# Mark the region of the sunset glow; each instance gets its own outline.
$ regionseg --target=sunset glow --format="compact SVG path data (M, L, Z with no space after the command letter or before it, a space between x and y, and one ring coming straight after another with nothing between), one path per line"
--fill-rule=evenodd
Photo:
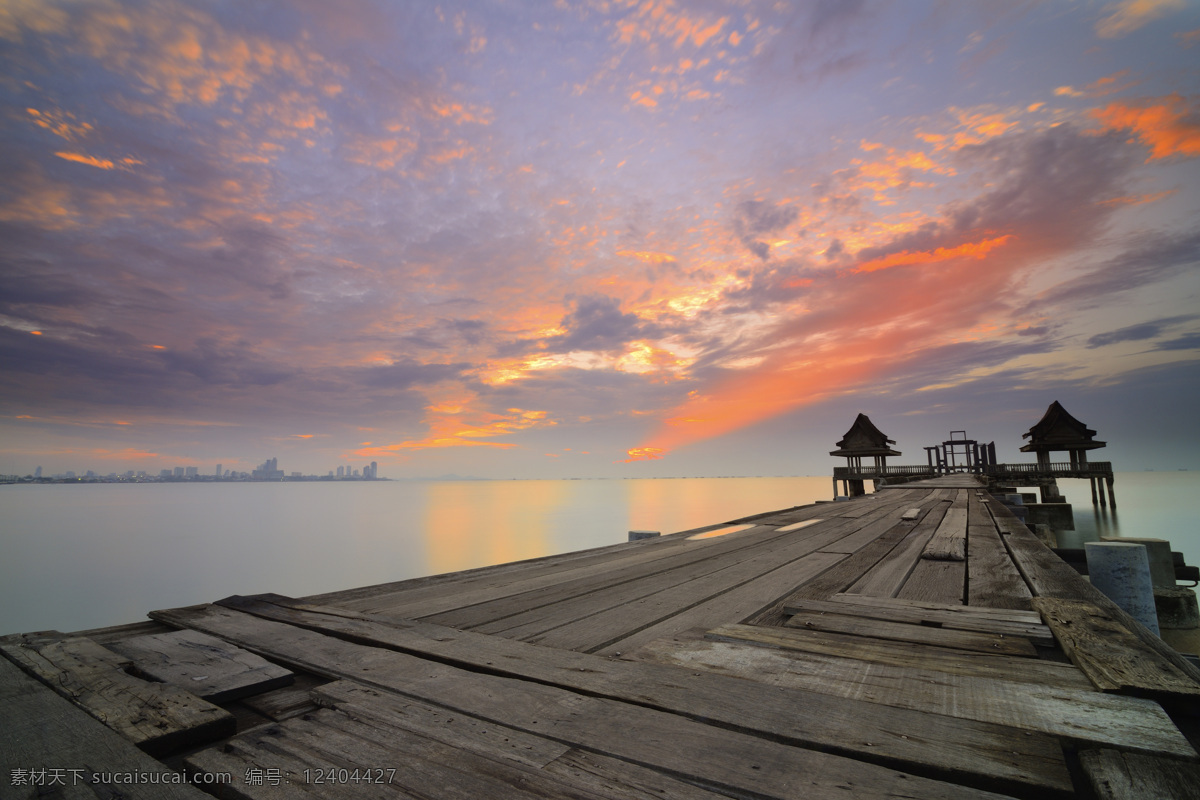
M867 2L709 5L656 0L499 5L492 2L218 5L46 0L0 11L4 148L0 206L1 473L194 465L247 469L272 456L290 473L379 461L381 476L597 477L826 471L831 445L861 410L887 430L911 431L905 457L954 428L1011 440L1057 398L1113 441L1147 442L1138 419L1166 421L1160 444L1173 452L1200 450L1200 431L1180 409L1200 378L1200 87L1195 83L1200 7L1177 0L1128 0L1098 5Z

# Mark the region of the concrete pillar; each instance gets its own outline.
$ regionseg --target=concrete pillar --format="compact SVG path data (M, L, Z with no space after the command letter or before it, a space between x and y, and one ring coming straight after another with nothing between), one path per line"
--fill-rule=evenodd
M1084 546L1091 583L1131 616L1157 635L1161 632L1158 624L1149 564L1144 545L1128 542L1108 541L1104 542L1086 542Z
M632 542L647 539L658 537L661 535L661 531L641 530L630 530L628 533L628 541Z
M1159 538L1109 537L1101 537L1101 541L1108 542L1125 542L1144 545L1146 549L1152 584L1155 589L1162 588L1174 588L1176 584L1170 541Z

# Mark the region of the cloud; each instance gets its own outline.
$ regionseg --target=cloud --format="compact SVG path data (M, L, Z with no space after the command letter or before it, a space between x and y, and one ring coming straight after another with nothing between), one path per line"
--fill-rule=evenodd
M631 341L657 335L658 327L644 321L636 314L620 311L620 300L605 295L595 294L582 296L575 299L575 308L562 318L561 326L567 333L545 339L544 343L550 352L593 351L606 351L621 348Z
M1183 350L1200 349L1200 333L1189 333L1171 340L1167 340L1156 344L1155 349L1165 351L1174 351Z
M1172 12L1186 9L1186 0L1121 0L1123 1L1107 7L1112 12L1095 23L1096 34L1102 38L1117 38L1128 34Z
M1181 316L1157 320L1125 327L1093 336L1088 339L1086 346L1091 349L1128 341L1137 341L1155 338L1161 335L1164 328L1196 318L1189 316Z
M767 242L759 241L760 237L781 231L796 220L798 213L796 209L778 205L772 205L760 200L747 200L738 204L735 212L734 227L743 245L763 261L769 260L770 246Z
M1186 99L1176 93L1167 97L1150 98L1135 102L1114 102L1103 108L1091 112L1092 116L1099 120L1107 130L1130 130L1151 150L1148 161L1177 155L1188 156L1200 156L1200 109L1192 98Z

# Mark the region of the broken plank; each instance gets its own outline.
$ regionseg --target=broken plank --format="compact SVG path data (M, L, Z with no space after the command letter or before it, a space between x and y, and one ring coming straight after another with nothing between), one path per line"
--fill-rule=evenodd
M154 680L179 687L212 703L224 703L249 695L265 692L291 684L294 679L293 673L258 656L202 633L187 630L131 638L111 644L110 649L128 658L140 672Z
M787 627L803 628L865 637L908 642L982 652L1021 656L1037 657L1037 649L1024 637L931 627L923 625L874 619L846 614L807 611L797 604L784 607L792 615L786 623Z
M1002 505L990 503L992 513L999 527L1006 531L1004 542L1019 570L1036 596L1081 600L1095 605L1133 633L1142 643L1200 686L1200 669L1190 663L1143 625L1135 620L1060 559Z
M1050 687L1091 690L1095 687L1071 664L937 647L906 642L879 640L820 631L733 624L721 626L707 632L706 638L746 642L756 646L852 658L866 663L929 669L961 675L1008 681L1018 671L1028 680Z
M1099 608L1087 602L1050 598L1035 598L1032 602L1053 632L1068 657L1100 690L1156 698L1194 701L1200 698L1200 686L1146 646L1125 627Z
M856 659L759 647L743 643L705 639L656 642L639 649L637 657L690 669L704 669L773 685L808 690L839 697L851 697L893 707L988 722L1152 754L1167 753L1181 757L1194 757L1196 752L1158 704L1150 700L1106 694L1090 689L1065 689L1026 682L1024 674L1015 670L1004 680L947 673L921 667L870 666Z
M1151 798L1200 800L1200 765L1171 758L1159 758L1142 754L1122 752L1114 749L1084 750L1079 755L1080 766L1098 800L1143 800Z
M0 705L4 722L0 730L0 795L13 800L32 800L45 797L66 798L127 798L131 800L207 800L209 795L181 782L182 775L162 765L124 738L5 659L0 658ZM19 785L14 778L20 770L43 770L51 783ZM112 784L106 775L126 775L131 773L153 775L157 782Z
M11 661L151 755L160 755L189 744L204 742L231 735L236 727L232 715L220 708L176 687L142 680L126 673L127 660L85 638L75 637L50 642L29 640L23 642L17 637L0 646L0 650Z
M983 615L971 614L970 607L958 606L955 611L925 609L895 604L879 604L871 605L840 602L836 600L825 601L801 599L792 602L787 608L810 612L831 613L947 629L978 632L1021 637L1037 645L1054 646L1055 640L1049 628L1040 622L1032 624L1006 621Z
M168 624L202 630L301 669L330 678L346 677L459 711L469 701L477 716L485 715L478 705L503 704L506 714L525 715L566 701L571 717L584 706L594 707L605 728L616 726L611 735L634 747L631 735L658 717L630 719L626 712L663 713L692 722L727 737L735 734L821 749L875 764L901 765L929 776L954 775L977 786L1020 787L1058 785L1062 751L1052 739L978 722L883 708L873 704L781 689L765 704L759 689L747 681L711 675L694 675L674 669L619 661L509 642L496 644L517 658L491 658L483 669L517 671L525 680L471 672L376 646L364 646L226 608L209 606L153 612L151 617ZM462 658L480 659L483 636L445 629L427 634L429 649L453 646ZM360 625L358 631L382 640L391 635L385 625ZM720 745L695 742L696 748L679 742L673 749L701 754ZM544 685L546 677L579 688L587 697L567 688ZM536 734L558 729L541 716L544 726L530 730ZM355 621L330 616L331 625ZM571 701L554 692L566 692Z

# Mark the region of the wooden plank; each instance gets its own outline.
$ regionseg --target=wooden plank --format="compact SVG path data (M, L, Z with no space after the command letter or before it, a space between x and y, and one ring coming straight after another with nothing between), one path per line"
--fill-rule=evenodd
M981 721L1153 754L1168 753L1183 757L1194 757L1195 751L1158 704L1145 699L1108 695L1088 689L1063 689L1023 681L1023 673L1014 671L1005 681L952 674L930 669L872 665L853 659L760 647L734 642L699 639L653 643L638 650L638 656L689 669L703 669L772 685L818 692L834 696L861 699L888 706Z
M822 571L820 575L802 582L794 592L751 617L745 618L746 622L762 625L782 625L788 616L783 611L784 604L793 598L825 599L846 589L861 577L864 572L886 557L911 530L907 525L896 524L868 545L843 560L836 566ZM712 627L730 620L716 620L706 627Z
M992 517L977 493L971 492L968 498L968 537L970 552L968 564L968 604L986 606L997 608L1030 609L1031 592L1013 563L994 525Z
M793 613L786 626L898 641L906 641L922 644L983 652L1022 656L1037 657L1037 650L1027 638L933 627L923 625L887 621L843 614L804 611L799 605L788 605L785 610Z
M153 612L151 617L168 624L202 630L282 662L330 678L345 677L441 706L489 718L535 733L582 729L572 736L608 731L588 747L622 758L646 748L669 747L672 754L691 753L701 760L716 749L724 749L734 735L757 741L764 737L793 745L785 750L800 753L795 746L812 747L852 757L862 762L811 762L812 775L796 772L806 780L839 769L858 770L850 764L904 764L927 775L954 775L971 784L1013 788L1057 785L1061 752L1054 740L994 725L900 710L794 690L777 690L765 704L760 689L750 682L499 641L497 648L524 648L526 659L492 658L483 668L520 671L528 680L471 672L376 646L364 646L226 608L211 606ZM449 648L479 660L485 636L444 629L437 634L415 627L404 631L375 623L329 616L328 625L346 628L353 622L376 639L402 634L411 642L425 633L425 647L445 655ZM655 714L689 722L689 741ZM572 685L585 694L540 682L550 679ZM564 708L565 719L547 718L548 709ZM621 752L601 749L618 746L609 739L620 739Z
M904 511L900 518L904 521L917 521L922 514L922 509L918 508L910 508Z
M858 519L861 527L857 530L842 537L833 544L821 549L825 552L835 552L852 554L862 549L896 526L903 524L900 518L904 508L917 500L907 495L888 502L879 501L872 513ZM905 530L910 526L905 525Z
M128 658L140 672L154 680L176 686L213 703L220 703L290 685L294 679L293 673L258 656L201 633L186 630L131 638L111 644L110 649Z
M827 770L832 758L816 759L806 751L732 733L724 744L719 742L720 730L675 717L619 706L611 718L598 715L605 701L583 699L576 702L576 708L569 711L548 706L527 712L506 713L508 727L521 731L527 728L548 728L550 739L580 743L580 749L592 750L648 768L672 772L690 782L704 782L719 790L778 798L795 797L798 775L788 773L789 768L814 765L818 768L802 774L806 797L844 797L845 790ZM536 797L577 797L584 787L554 786L555 773L536 772L541 782L507 780L522 789L527 787L539 792ZM884 773L873 768L860 791L866 796L899 797L895 788L883 785ZM406 783L420 796L473 799L472 795L438 789L435 794L412 781ZM913 778L925 785L916 791L928 790L943 796L956 787ZM398 740L406 762L415 755L429 757L427 748L417 754L403 737ZM620 732L618 726L634 717L648 727ZM351 733L358 732L343 718L321 720ZM855 769L851 781L859 777L863 765L837 758L838 766ZM472 771L487 774L488 761L476 760ZM479 791L473 797L528 796ZM370 703L386 706L390 701L382 692ZM492 767L490 773L517 772L514 768ZM358 752L354 746L345 746L343 758ZM454 756L458 749L449 749L448 765L455 765ZM313 731L311 738L325 745L320 731ZM893 772L886 777L894 782L897 776ZM704 747L694 752L692 746Z
M75 637L49 642L23 637L10 637L0 649L8 659L151 755L164 754L189 744L209 741L231 735L236 727L233 717L226 711L176 687L144 681L125 672L127 660L85 638Z
M905 642L878 640L818 631L733 624L722 626L706 633L707 638L745 642L757 646L850 658L869 663L934 670L954 674L1008 681L1017 670L1028 680L1050 687L1086 690L1095 688L1074 666L1069 664L937 647Z
M182 782L182 774L163 766L124 738L5 659L0 658L0 764L0 796L17 800L51 797L68 799L125 798L129 800L207 800L210 796ZM157 781L113 784L110 775L152 774ZM40 771L35 778L29 771Z
M1150 798L1200 800L1200 765L1171 758L1160 758L1110 749L1080 751L1079 763L1097 800L1146 800Z
M602 645L590 648L588 652L619 657L622 651L652 640L693 628L709 628L732 621L739 621L762 614L805 583L841 562L846 556L835 553L816 552L746 582L724 593L679 612L661 621L630 633L621 638ZM552 644L549 637L538 637L538 643Z
M958 507L956 499L955 504L948 508L940 524L922 553L922 559L942 561L964 561L966 557L967 509Z
M797 567L802 570L807 557L838 534L834 531L815 536L796 537L794 541L785 541L751 559L733 563L718 571L699 574L686 582L645 593L653 584L638 587L631 592L619 590L597 593L585 602L561 604L546 610L546 614L521 615L492 625L480 626L477 630L555 647L590 652L609 646L643 630L668 621L677 615L707 602L724 603L727 594L768 575L776 574L785 580L787 585L762 602L758 607L796 585ZM721 621L731 621L739 618L726 612Z
M999 529L1006 531L1003 539L1015 563L1035 596L1080 600L1096 606L1134 634L1145 645L1200 686L1200 669L1190 663L1153 633L1136 621L1060 559L1031 532L1000 504L988 504Z
M452 712L349 681L336 681L314 692L315 698L323 707L337 709L354 719L395 731L408 731L454 748L503 762L514 762L604 796L647 798L678 797L693 800L709 800L719 796L656 771L604 756L584 753L559 741Z
M896 598L871 597L858 594L840 593L833 596L832 600L842 603L873 607L891 607L910 610L927 610L945 614L994 620L1034 626L1043 626L1041 615L1031 610L989 608L985 606L969 606Z
M942 603L962 604L964 600L966 571L965 562L949 561L938 561L922 559L914 568L896 596L901 599L930 601Z
M1052 647L1057 643L1049 628L1040 622L1033 624L1012 622L972 613L969 606L947 607L955 610L938 610L891 604L870 605L840 602L835 598L847 595L838 595L831 601L805 600L793 601L787 608L805 612L830 613L940 628L1020 637L1038 645Z
M914 528L889 555L863 574L861 578L848 588L846 592L881 597L894 597L914 569L924 547L945 515L947 504L936 502L917 522Z
M1071 661L1102 691L1169 699L1195 700L1200 697L1200 687L1172 665L1149 648L1110 615L1090 603L1052 598L1034 598L1033 604L1043 617Z
M610 605L627 602L663 588L724 569L731 564L777 549L781 542L803 542L815 539L822 543L835 537L827 528L836 529L836 525L817 525L795 534L778 533L772 528L761 528L762 534L746 538L691 541L690 548L678 552L669 559L658 559L637 565L601 566L586 575L525 591L508 594L490 601L465 605L438 614L420 613L420 619L466 629L479 628L487 632L496 632L549 620L542 630L595 610L598 598L611 597Z

